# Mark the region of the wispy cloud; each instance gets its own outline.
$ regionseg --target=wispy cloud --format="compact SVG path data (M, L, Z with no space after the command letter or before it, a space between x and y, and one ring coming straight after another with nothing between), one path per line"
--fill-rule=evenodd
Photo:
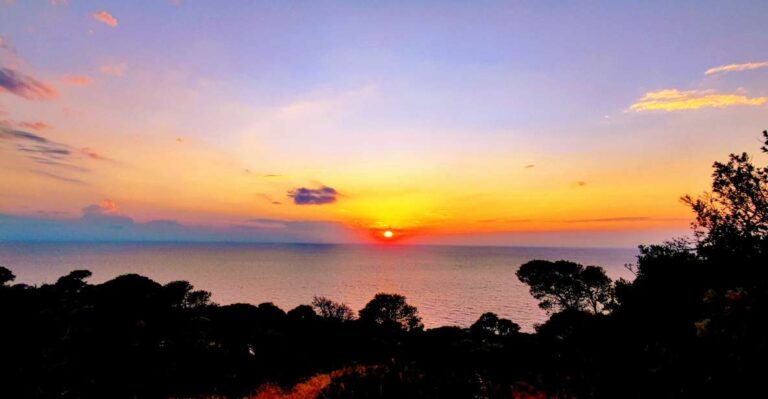
M731 64L710 68L705 71L705 75L709 75L721 73L737 72L744 71L753 70L768 67L768 60L763 62L753 62L738 64Z
M60 162L69 157L72 153L68 146L63 144L52 141L42 136L28 132L9 129L0 126L0 139L12 141L16 143L15 148L37 162L47 164L50 162Z
M49 167L54 167L61 170L80 172L89 172L88 168L79 165L79 160L86 159L108 162L115 165L119 165L119 162L96 152L89 148L85 148L78 150L73 149L71 146L51 140L39 134L13 129L6 126L0 125L0 141L11 142L14 146L15 150L23 154L28 158L39 164Z
M28 171L38 175L65 182L80 185L87 185L87 183L79 179L69 177L45 171L37 170L33 169Z
M535 167L537 165L531 164L527 164L529 165L525 165L524 168L526 169L530 169Z
M37 131L47 130L52 128L52 126L44 122L38 121L34 122L19 122L17 125L20 127Z
M102 65L99 69L102 73L108 75L112 76L121 77L125 75L127 70L126 64L109 64L105 65Z
M62 82L66 84L76 86L80 86L89 85L93 83L93 79L89 76L83 75L68 75L61 78Z
M282 205L282 202L275 200L271 197L269 195L262 193L258 193L257 196L265 200L273 205Z
M113 28L118 27L118 20L112 15L106 11L101 11L92 13L92 17L96 20Z
M4 50L9 52L15 55L17 54L17 50L16 49L10 41L10 40L5 37L1 35L0 36L0 50Z
M100 153L93 149L87 147L80 149L80 153L88 159L92 160L108 162L117 165L121 163L114 159L108 157Z
M31 100L47 100L57 97L57 90L52 86L36 79L21 72L8 68L0 67L0 92L6 91L24 98Z
M327 186L322 187L317 189L313 189L302 187L289 191L288 196L293 199L294 204L299 205L317 205L328 204L336 202L338 193L335 189Z
M742 94L726 93L719 93L713 90L696 90L682 91L675 89L666 89L648 93L630 107L631 111L639 112L648 111L671 111L693 110L710 107L713 108L721 108L738 105L757 106L768 102L768 97L748 97Z

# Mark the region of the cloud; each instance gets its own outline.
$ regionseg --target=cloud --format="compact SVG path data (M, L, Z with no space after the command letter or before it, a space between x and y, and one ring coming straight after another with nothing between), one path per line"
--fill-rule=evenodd
M102 65L99 69L102 73L108 75L113 76L120 77L124 76L127 70L127 66L123 63L124 64L112 64Z
M3 67L0 67L0 92L5 91L12 93L29 100L48 100L56 97L58 93L54 87L15 70Z
M16 55L17 51L15 47L10 41L10 40L3 36L0 36L0 50L4 50L9 52L14 55Z
M92 13L92 17L96 20L113 28L118 27L118 21L116 18L106 11L101 11Z
M102 161L108 162L114 164L120 164L120 162L118 161L103 155L90 148L87 147L80 149L80 153L87 158L91 160Z
M44 130L53 128L52 127L52 126L44 122L39 121L35 122L19 122L17 126L21 127L38 131Z
M266 194L260 193L256 195L274 205L282 205L282 203L278 201L275 200L268 195Z
M0 124L0 142L4 141L13 144L16 150L36 163L61 170L83 173L90 171L87 167L79 166L76 162L84 157L95 160L109 162L119 166L119 162L103 156L88 148L76 151L67 145L50 140L38 134L20 130L16 130ZM37 170L30 170L34 173L63 181L81 184L85 184L82 180L65 176L55 173Z
M89 76L83 75L68 75L61 78L62 82L66 84L76 86L80 86L89 85L93 83L93 79Z
M82 208L82 213L83 217L88 217L105 215L116 214L118 209L116 204L113 200L109 199L104 199L98 204L92 204Z
M524 168L527 169L533 168L537 165L531 164L527 164L529 165L525 165Z
M577 187L583 187L587 185L587 182L583 181L578 181L573 184Z
M335 189L327 186L316 189L312 189L301 187L288 192L288 197L292 198L295 205L318 205L334 203L336 201L338 193Z
M88 205L82 209L82 215L81 219L90 223L105 226L112 229L120 229L134 224L133 218L123 215L117 214L117 206L113 200L105 199L98 204Z
M720 73L738 72L759 69L768 67L768 60L763 62L754 62L738 64L732 64L715 67L709 69L705 71L705 75L710 75Z
M79 179L62 176L54 173L38 170L33 169L29 171L38 175L69 183L80 185L87 185L87 183Z
M0 139L8 141L12 141L16 143L15 147L17 151L24 153L30 158L40 163L49 164L55 164L69 157L72 153L70 149L67 145L52 141L42 136L28 132L10 129L0 126Z
M667 89L646 93L646 95L631 106L629 110L637 112L662 110L670 112L674 111L693 110L708 107L721 108L738 105L745 105L756 106L764 104L768 101L768 97L756 97L750 98L746 96L738 94L718 93L712 90L697 90L681 91L674 89Z
M255 227L267 229L281 229L286 227L286 223L283 221L271 219L257 218L253 219L248 219L248 226Z
M0 214L0 241L128 241L229 242L294 243L360 243L359 233L339 223L319 221L296 221L273 219L253 219L240 224L220 226L206 226L186 225L174 220L153 220L143 223L137 222L129 216L115 212L111 213L100 203L84 207L80 218L62 219L60 215L50 215L38 212L31 216L23 216Z

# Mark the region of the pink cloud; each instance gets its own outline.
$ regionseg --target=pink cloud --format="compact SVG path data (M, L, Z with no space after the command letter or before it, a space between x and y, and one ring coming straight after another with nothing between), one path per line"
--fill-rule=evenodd
M100 11L92 14L92 17L98 21L107 25L113 28L118 27L118 20L113 16L109 13L105 11Z
M39 121L35 122L19 122L18 125L19 127L38 131L44 130L53 128L52 127L52 126L44 122Z
M19 96L29 100L48 100L57 97L58 93L54 87L16 70L8 68L0 67L0 92L8 92Z
M103 65L99 68L101 72L108 75L121 77L125 75L127 68L126 64L115 64L113 65Z
M91 77L84 75L67 75L61 79L63 83L75 86L80 86L89 85L93 83L93 79Z

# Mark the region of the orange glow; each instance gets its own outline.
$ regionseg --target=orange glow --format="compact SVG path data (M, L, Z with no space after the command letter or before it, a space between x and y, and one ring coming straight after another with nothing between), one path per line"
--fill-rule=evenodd
M393 232L391 230L387 230L383 232L383 236L388 239L391 239L393 236Z

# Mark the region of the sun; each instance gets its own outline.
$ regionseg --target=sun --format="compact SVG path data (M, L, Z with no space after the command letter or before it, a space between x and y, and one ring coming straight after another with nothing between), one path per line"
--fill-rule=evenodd
M388 239L392 238L394 235L394 234L391 230L387 230L383 232L383 236Z

